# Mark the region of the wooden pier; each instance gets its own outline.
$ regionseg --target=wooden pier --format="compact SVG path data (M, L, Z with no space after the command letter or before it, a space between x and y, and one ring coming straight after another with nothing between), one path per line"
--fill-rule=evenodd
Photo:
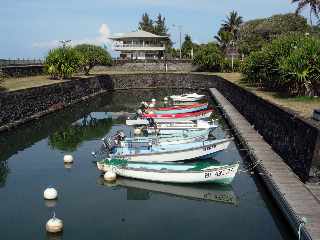
M221 108L221 110L229 124L230 124L241 143L249 150L251 160L259 163L255 169L261 177L267 188L273 197L297 235L299 238L299 227L300 229L300 239L307 239L320 240L320 186L307 185L300 181L300 180L286 164L284 161L272 148L254 128L217 89L211 87L210 92Z

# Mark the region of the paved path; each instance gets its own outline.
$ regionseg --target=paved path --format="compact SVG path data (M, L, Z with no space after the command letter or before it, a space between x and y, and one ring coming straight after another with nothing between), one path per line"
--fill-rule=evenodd
M291 226L295 229L296 233L298 234L299 225L302 223L302 219L305 218L307 222L301 231L302 233L301 239L307 239L320 240L320 213L319 188L313 186L308 187L300 181L300 180L284 162L282 158L272 150L271 146L265 142L263 138L250 124L234 107L217 89L211 87L210 91L212 95L218 103L227 120L244 146L250 150L250 156L253 161L259 161L259 165L256 169L270 192L283 212ZM314 188L315 192L311 193L312 187Z

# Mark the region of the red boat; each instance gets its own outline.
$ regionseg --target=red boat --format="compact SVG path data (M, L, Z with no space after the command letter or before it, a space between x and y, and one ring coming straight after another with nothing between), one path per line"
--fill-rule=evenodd
M146 113L142 114L142 118L151 118L155 120L157 122L175 122L180 121L197 120L210 117L211 113L212 115L213 110L205 110L201 111L187 113L171 114L148 114Z
M167 107L149 108L146 109L146 113L153 114L151 113L158 114L177 114L193 112L204 110L206 110L208 107L208 103L197 103L190 105L186 105Z

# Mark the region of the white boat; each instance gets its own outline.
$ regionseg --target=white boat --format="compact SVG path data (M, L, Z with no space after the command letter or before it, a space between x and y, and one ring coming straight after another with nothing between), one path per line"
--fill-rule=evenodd
M182 130L198 130L215 129L219 126L218 125L215 121L198 120L196 121L190 121L176 122L158 123L154 126L147 126L140 128L142 132L146 132L149 134L155 133L160 134L170 134L178 132Z
M213 111L211 110L204 110L206 111L192 112L194 113L176 114L149 114L145 114L141 117L139 117L135 119L127 119L126 121L126 125L130 126L139 125L147 125L151 122L147 119L153 119L155 123L161 123L176 122L195 121L208 118L210 117Z
M219 165L207 163L185 164L176 164L178 163L164 164L145 163L137 162L129 162L125 160L113 159L106 159L96 163L99 170L104 172L111 171L120 176L125 177L149 181L173 183L209 183L230 184L233 180L239 167L239 163L228 165Z
M199 101L205 98L205 95L200 95L196 93L192 93L192 94L173 95L169 97L175 102L192 102Z
M110 143L106 143L106 146L109 152L111 158L120 158L125 159L129 161L144 162L172 162L189 160L197 158L206 157L204 156L215 154L228 148L229 144L231 143L232 139L221 139L213 140L207 139L207 140L188 143L183 144L161 145L151 145L147 147L129 147L115 146Z
M162 138L157 136L155 137L143 137L127 138L124 140L120 142L121 146L128 147L147 147L151 145L160 145L165 146L163 145L180 144L184 144L193 142L198 141L203 141L207 139L208 139L208 135L198 134L198 135L186 137L177 136Z

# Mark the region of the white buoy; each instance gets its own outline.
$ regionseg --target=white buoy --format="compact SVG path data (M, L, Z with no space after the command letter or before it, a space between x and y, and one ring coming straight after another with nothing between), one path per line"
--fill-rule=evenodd
M74 159L72 155L65 155L64 158L64 163L73 163Z
M43 194L44 198L47 200L53 200L57 198L58 197L58 193L56 189L51 187L50 187L46 189L45 190Z
M135 136L136 135L140 135L141 133L141 129L139 128L135 128L134 131Z
M55 217L55 212L53 216L53 217L47 221L46 226L47 233L48 232L53 233L57 233L62 231L63 229L63 221Z
M108 182L112 182L116 180L116 173L112 171L107 171L104 175L104 180Z
M167 102L168 100L167 96L166 98L165 96L164 101Z
M153 98L151 101L154 103L156 102L156 99Z

